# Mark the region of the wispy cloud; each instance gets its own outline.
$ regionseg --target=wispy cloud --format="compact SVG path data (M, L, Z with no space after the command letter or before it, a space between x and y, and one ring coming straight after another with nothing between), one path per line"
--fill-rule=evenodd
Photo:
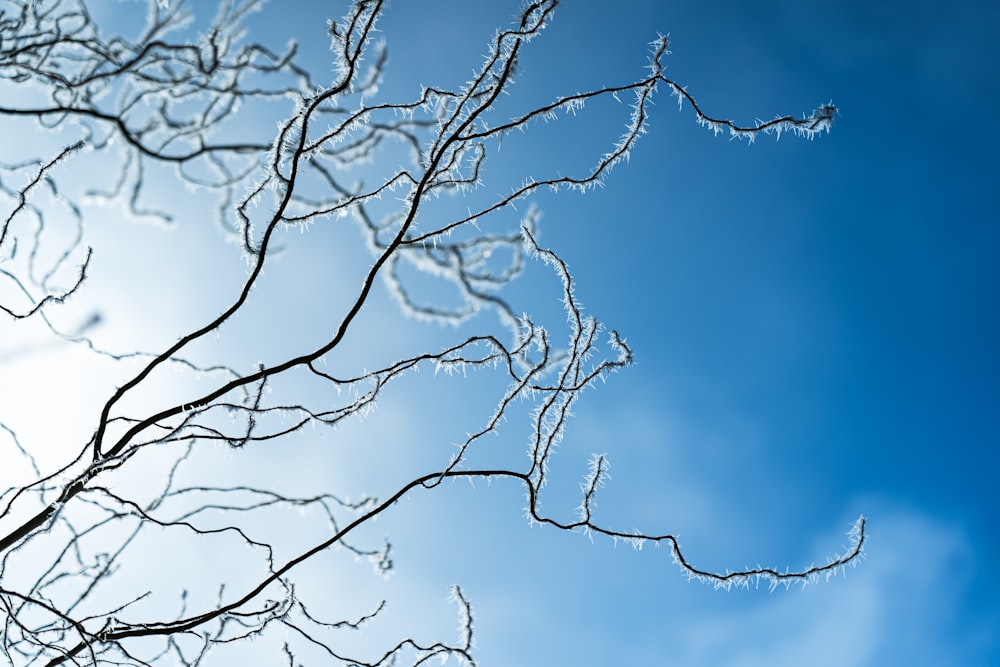
M697 620L675 636L680 643L678 664L687 666L740 667L755 665L864 667L882 665L973 665L983 646L982 639L987 619L969 618L961 600L975 575L976 562L967 536L944 520L916 510L893 508L888 502L866 501L874 518L870 520L871 539L866 561L842 580L800 591L780 592L762 599L759 604L722 616Z

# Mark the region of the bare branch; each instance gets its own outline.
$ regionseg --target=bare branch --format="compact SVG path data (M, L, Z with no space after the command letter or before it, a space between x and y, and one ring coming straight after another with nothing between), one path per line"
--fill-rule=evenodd
M250 638L279 636L286 664L297 665L306 651L345 665L425 664L433 658L474 665L473 616L463 589L452 588L461 630L456 641L424 641L409 633L357 654L343 638L382 620L385 600L333 617L308 599L307 567L342 554L369 561L378 577L392 571L391 546L366 532L379 516L399 509L399 501L454 480L509 479L523 485L529 522L642 545L666 543L685 576L720 587L809 583L857 564L865 543L865 518L858 519L844 554L796 571L765 567L711 573L688 561L673 533L624 531L594 517L609 465L606 455L593 455L575 519L552 516L541 505L569 419L584 390L634 362L628 342L582 309L569 267L556 251L538 244L538 211L513 216L514 205L540 189L584 191L597 187L636 148L649 120L649 108L662 85L695 110L698 124L742 138L785 131L810 138L830 128L837 109L825 104L807 118L782 117L748 127L705 114L685 88L662 75L667 38L653 42L648 74L630 82L558 97L490 126L499 99L510 92L527 43L543 34L556 8L555 0L532 1L489 42L483 63L462 87L425 87L408 100L384 98L377 88L389 60L375 37L383 0L354 0L343 18L328 24L336 76L318 84L300 64L295 44L280 52L246 39L243 23L259 2L223 1L215 18L202 25L177 2L150 3L146 24L136 37L106 36L84 0L7 0L0 11L0 92L0 123L60 132L58 144L19 145L0 157L0 308L16 326L51 341L3 350L0 363L45 361L59 350L96 364L114 384L94 384L91 430L52 455L44 438L22 435L0 405L0 437L21 470L16 484L0 493L0 644L11 664L198 664ZM294 480L270 474L265 485L237 465L221 468L216 457L279 467L291 458L306 429L353 425L422 369L494 377L502 388L449 458L437 460L430 444L418 471L384 475L385 497L307 491ZM94 268L117 250L94 244L96 204L126 212L126 218L197 227L211 220L242 249L247 271L223 287L210 315L170 325L169 336L129 350L96 341L114 297L96 294L97 306L88 301ZM622 134L587 165L562 173L524 168L521 184L499 194L482 183L506 134L539 132L538 122L620 94L635 97ZM252 347L262 300L285 259L308 268L310 255L294 244L282 251L291 230L337 234L350 222L369 252L346 298L329 306L330 287L305 278L290 299L306 298L309 308L286 309L279 299L262 307L275 326L265 343ZM508 286L541 263L559 283L566 330L549 330L512 303ZM186 545L210 551L219 569L211 598L179 571L174 581L135 573L157 556L176 557ZM433 323L441 344L398 336L389 344L351 347L385 333L370 323L381 282L410 321ZM485 438L526 415L532 429L526 448L496 467L479 464ZM178 185L212 203L205 214L156 191ZM76 327L58 318L72 296L86 307ZM263 133L242 108L267 119L274 134ZM141 329L143 314L132 313L120 330ZM334 460L328 446L308 462ZM251 361L229 347L259 354Z

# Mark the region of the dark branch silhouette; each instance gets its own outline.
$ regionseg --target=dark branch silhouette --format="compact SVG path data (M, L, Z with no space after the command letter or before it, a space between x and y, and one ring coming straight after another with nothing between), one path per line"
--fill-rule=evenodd
M380 574L392 569L389 543L372 546L363 528L408 496L452 480L509 479L524 488L530 522L639 544L666 544L684 575L718 586L807 583L857 563L865 541L865 521L859 518L845 554L797 571L765 567L711 573L688 561L672 533L621 531L594 518L594 501L608 469L604 455L594 456L575 518L545 514L539 503L570 414L583 390L633 362L626 339L583 312L568 268L556 252L538 244L534 208L511 224L512 206L539 190L586 190L597 186L629 154L645 131L650 103L663 86L693 109L698 123L751 141L760 133L790 132L810 138L830 129L837 109L824 104L807 118L781 117L749 127L706 115L686 89L664 76L665 36L653 42L646 77L566 96L497 122L495 104L512 86L525 45L542 32L556 7L555 0L532 2L489 42L485 61L470 81L458 89L424 87L413 99L385 100L378 91L387 51L373 39L383 0L358 0L328 30L337 70L333 81L317 81L299 65L294 44L282 53L244 39L242 24L257 2L224 2L212 23L193 29L181 2L152 2L146 25L135 38L107 37L84 1L7 0L0 11L0 118L6 124L29 123L43 140L0 154L0 305L11 331L31 325L47 339L0 349L0 364L37 362L65 348L108 362L121 377L92 418L92 433L56 464L39 458L49 444L21 438L0 404L0 447L10 466L0 482L0 617L4 657L16 665L202 663L208 656L251 637L283 636L280 659L294 666L303 650L343 664L384 665L403 659L421 665L438 656L474 665L471 609L460 587L452 591L464 632L452 643L405 637L360 655L341 647L344 633L358 633L381 614L385 601L354 617L331 620L309 609L296 584L303 565L336 550L369 560ZM160 209L149 196L167 168L186 188L215 197L211 217L242 249L249 270L214 316L142 351L98 344L96 332L110 325L99 309L67 328L56 314L90 286L89 269L103 249L89 246L91 220L82 200L119 205L129 218L171 225L191 213ZM422 368L449 373L475 370L500 376L507 387L448 461L423 458L428 469L411 475L382 498L303 493L292 480L222 482L202 460L219 444L237 458L284 444L308 426L334 426L364 417L392 385ZM288 230L342 225L354 220L371 255L356 290L322 340L290 349L264 350L253 364L205 361L210 340L241 329ZM633 96L626 131L590 165L559 175L525 171L523 183L498 196L481 185L501 138L513 132L538 132L537 121L579 111L593 100ZM371 349L359 363L326 363L360 331L380 280L414 319L453 325L451 343L415 352ZM185 540L203 544L241 573L218 585L213 602L176 584L173 599L155 581L136 582L128 567ZM555 336L508 301L504 288L538 260L560 280L568 330ZM479 467L474 456L484 438L526 412L532 424L527 453L507 467ZM262 528L274 514L291 510L322 516L326 533L305 545L283 545ZM150 390L167 369L193 379L178 396ZM242 120L258 112L269 118L282 100L293 101L272 131ZM94 183L68 183L62 169L69 164L93 165ZM462 214L442 213L441 194L462 197ZM362 180L346 169L369 164L381 167ZM290 377L323 390L287 391ZM448 287L449 298L425 286L424 278Z

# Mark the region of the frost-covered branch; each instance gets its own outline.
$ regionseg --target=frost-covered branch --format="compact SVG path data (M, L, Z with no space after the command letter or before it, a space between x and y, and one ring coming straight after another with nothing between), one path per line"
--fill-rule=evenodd
M484 61L463 86L426 86L398 100L378 90L388 53L376 39L383 0L357 0L327 30L335 66L331 81L316 81L301 64L295 44L278 51L248 39L244 24L260 3L225 1L207 23L177 2L150 2L145 25L135 36L107 36L85 1L6 0L0 18L0 123L46 133L39 143L10 142L0 157L0 303L9 332L25 331L26 345L0 351L0 365L39 362L39 375L74 380L67 358L95 365L76 398L91 411L84 431L60 432L59 405L47 405L53 424L21 423L0 404L0 454L14 462L0 494L0 645L11 664L203 664L250 639L281 640L277 652L292 666L308 655L342 664L377 665L447 659L474 665L470 604L459 587L452 589L461 627L456 641L425 641L411 633L360 650L346 638L382 621L385 602L328 610L306 583L318 567L332 572L366 559L379 577L392 571L391 544L371 535L371 524L409 495L431 492L447 481L508 478L524 486L529 521L642 545L666 543L687 576L720 586L809 582L858 562L865 540L863 517L856 523L848 551L820 566L791 571L768 567L713 574L688 561L669 532L627 533L596 520L593 510L609 464L605 455L593 456L576 519L553 518L541 508L547 482L558 473L555 454L583 391L634 361L627 339L583 311L568 264L538 241L539 213L532 205L516 215L513 207L540 189L586 191L598 186L635 150L649 123L649 107L663 85L696 110L698 123L742 137L787 131L809 137L830 128L835 109L824 105L810 118L783 117L748 128L704 114L687 90L663 76L666 38L654 42L647 75L627 83L566 95L497 120L497 101L510 93L528 43L543 33L557 6L554 0L533 1L489 41ZM113 320L114 298L90 292L92 267L124 250L93 244L105 225L126 225L136 219L198 228L219 225L244 263L231 276L224 256L202 281L214 309L192 321L168 321L135 348L121 342L166 304L141 294L140 309L116 320L123 338L97 336ZM423 376L489 378L500 387L448 457L414 435L420 468L397 470L395 460L380 462L378 494L306 490L311 468L338 469L371 456L366 445L334 439L333 428L371 427L373 411L423 371ZM598 150L592 163L559 171L524 167L520 183L505 188L484 184L503 138L514 132L545 135L539 120L579 113L595 99L634 99L618 140ZM555 280L565 316L564 330L544 326L512 300L509 285L541 264ZM359 240L367 258L351 277L328 280L314 266L348 262L296 240L298 236ZM507 438L506 423L528 421L530 439L499 466L480 466L486 436ZM187 550L212 553L212 569L150 574L151 562L192 558ZM407 319L373 325L382 285ZM164 285L181 284L193 246L165 263ZM290 291L268 293L288 263L301 270ZM442 405L426 424L460 428L452 405ZM60 315L79 300L88 306L85 322L72 327ZM206 207L157 191L178 184ZM435 340L395 333L407 326L434 332ZM201 306L194 297L174 292L185 313ZM245 123L247 109L269 122ZM261 335L260 312L272 328ZM353 443L357 460L341 453Z

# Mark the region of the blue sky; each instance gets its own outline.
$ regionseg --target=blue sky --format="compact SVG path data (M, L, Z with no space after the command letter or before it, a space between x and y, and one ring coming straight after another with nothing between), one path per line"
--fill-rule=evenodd
M646 138L599 192L541 197L543 243L559 250L574 271L579 296L590 312L629 338L638 362L581 402L560 454L571 471L592 451L607 451L614 468L599 509L608 522L678 532L691 559L720 570L758 563L795 567L819 561L841 548L849 522L864 512L871 531L867 559L845 577L806 590L719 592L683 580L661 550L632 551L523 525L500 510L503 533L444 559L430 569L466 584L481 616L479 640L484 663L740 665L987 665L1000 658L998 592L991 573L1000 560L995 485L1000 412L1000 261L1000 204L995 185L998 130L988 117L1000 91L991 31L1000 13L991 3L733 3L724 9L703 3L565 2L547 34L527 51L519 92L529 99L640 76L648 43L660 32L672 35L667 73L694 95L706 112L744 122L807 111L831 99L841 110L832 133L812 140L760 138L754 145L710 135L663 90ZM466 75L479 37L516 8L441 2L419 16L397 1L383 23L391 51L390 67ZM613 137L628 119L626 107L594 110L587 120L553 130L538 157L569 156L602 131ZM393 40L397 29L423 43L417 65ZM429 47L455 28L457 45ZM509 169L536 165L527 151Z
M689 560L709 570L761 565L794 569L823 561L843 548L852 522L862 513L869 518L868 554L856 569L807 589L719 591L684 578L665 549L642 549L526 525L522 490L509 484L453 485L405 501L372 531L394 539L397 572L389 581L365 581L317 566L317 590L365 610L384 595L393 600L386 622L427 625L429 634L455 631L447 587L458 582L474 605L479 664L666 664L687 667L996 664L1000 659L1000 590L992 574L1000 560L996 480L1000 423L1000 216L995 159L1000 133L991 118L1000 90L994 35L1000 10L990 2L811 3L589 2L565 0L547 32L527 48L519 81L501 107L512 111L571 92L644 77L649 42L662 32L672 36L666 74L688 89L707 113L745 123L808 111L831 100L841 109L831 133L814 139L760 137L753 145L706 131L663 87L646 135L600 189L584 194L539 194L540 240L568 261L585 309L628 339L638 362L582 398L556 458L546 508L569 515L591 453L606 452L613 468L598 503L597 519L616 528L676 533ZM385 483L447 460L453 443L489 415L497 388L479 376L400 385L366 421L342 426L336 438L366 443L363 453L308 465L280 456L261 472L229 455L219 466L233 475L295 475L303 487ZM383 95L408 101L423 85L456 86L479 66L488 39L515 15L518 2L393 1L380 25L390 50ZM193 233L204 273L180 271L168 281L137 263L124 286L94 268L93 281L125 302L154 301L153 321L108 313L97 341L126 346L149 335L168 341L187 324L204 320L244 274L242 259L210 230L185 225L155 243L154 254L185 253ZM276 340L292 345L337 309L365 260L350 236L318 229L275 264L260 294L287 298L297 280L329 288L298 310L314 314L295 328L269 313L249 315L252 334L209 350L233 360L271 354ZM483 178L497 192L543 170L570 172L589 166L612 145L629 120L628 103L600 105L510 139ZM330 63L322 20L344 10L313 1L283 12L275 2L250 19L251 34L276 45L294 36L318 80ZM390 298L380 292L344 356L348 362L394 350L406 330L407 343L455 335L398 319ZM539 265L511 285L511 302L556 328L562 323L557 279ZM96 238L135 250L150 228L95 228ZM511 422L487 456L522 453L526 424ZM190 554L194 569L211 561L211 554ZM79 370L80 384L99 370Z
M678 532L693 559L720 570L756 563L800 566L838 551L850 521L864 512L871 532L867 559L843 579L802 591L720 593L682 580L662 551L639 552L521 527L513 516L489 568L447 564L492 581L478 603L485 663L577 664L782 665L992 664L1000 657L998 591L990 573L1000 560L995 487L1000 411L1000 261L1000 205L995 184L998 129L988 118L1000 91L992 29L1000 14L991 3L732 3L723 9L701 3L564 3L548 33L525 55L522 83L527 99L641 75L647 43L660 31L672 37L667 73L692 93L707 112L744 122L806 112L831 99L842 110L831 134L812 140L762 138L752 145L707 133L663 91L648 132L629 160L595 193L541 198L543 240L571 264L580 298L592 313L627 336L638 362L581 402L561 454L569 461L606 450L614 468L600 508L606 520ZM397 2L383 24L391 49L395 25L432 45L435 34L489 35L491 23L515 8L448 3L419 17ZM587 122L556 130L540 153L572 154L597 131L617 132L628 119L626 108L595 110ZM462 59L444 46L420 51L429 76ZM398 46L390 65L414 66ZM475 52L475 39L466 35L455 50Z

